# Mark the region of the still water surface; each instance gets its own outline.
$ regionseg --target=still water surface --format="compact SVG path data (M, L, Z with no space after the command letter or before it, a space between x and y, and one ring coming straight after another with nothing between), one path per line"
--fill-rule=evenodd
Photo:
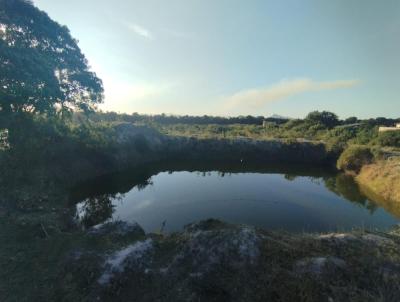
M180 164L175 166L170 163L157 165L106 177L82 185L73 192L73 200L77 201L77 217L86 227L110 220L136 221L147 231L177 231L189 223L209 218L215 218L234 223L242 223L270 229L280 229L297 232L306 231L315 231L319 232L349 230L353 228L368 228L387 229L399 222L398 218L379 206L377 202L369 199L361 193L357 185L351 177L332 171L313 169L309 167L278 167L269 165L233 164Z

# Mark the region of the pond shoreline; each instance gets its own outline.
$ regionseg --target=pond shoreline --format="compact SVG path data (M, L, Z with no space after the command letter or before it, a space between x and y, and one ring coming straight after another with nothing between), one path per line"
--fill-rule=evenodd
M90 276L83 280L74 280L73 276L78 272L85 276L92 273L96 276L96 267L82 265L77 271L65 271L64 264L71 252L79 250L85 254L93 248L91 237L77 226L73 220L74 214L69 206L68 193L69 189L78 183L100 176L154 162L173 158L192 159L201 158L208 154L208 160L217 160L223 155L229 154L223 158L237 162L253 157L257 160L276 162L283 162L292 155L289 162L300 162L332 167L338 156L328 152L322 144L269 142L252 144L244 142L236 143L218 140L197 140L185 138L167 138L161 135L152 133L143 135L134 135L121 134L117 152L109 153L99 150L89 154L81 153L80 149L73 150L65 158L60 146L51 146L45 151L54 154L47 165L41 165L48 157L45 152L43 159L31 159L28 164L15 162L7 158L4 167L1 183L3 191L1 197L0 212L1 224L0 239L3 244L0 254L0 264L3 269L0 275L0 296L5 295L6 301L12 299L22 301L32 300L49 301L63 297L67 300L90 299L91 289ZM132 244L132 240L128 238L121 238L116 241L110 238L95 242L95 248L89 255L90 262L102 254L107 254ZM310 288L301 282L304 278L290 280L286 282L263 275L263 279L248 279L266 284L264 290L273 290L273 284L299 288L296 294L301 295L302 290L311 295L316 294L315 282ZM279 234L298 243L298 251L302 250L302 259L325 257L322 249L317 253L313 250L306 249L307 243L304 239L307 235ZM196 283L209 298L228 292L234 296L235 290L226 282L215 290L200 278ZM285 251L280 244L273 240L265 242L267 250L272 250L279 254ZM162 244L176 246L176 240L184 239L186 234L168 235ZM365 275L349 266L349 270L356 281L361 281ZM361 264L368 270L369 262L379 261L368 253ZM353 253L359 253L359 246L343 244ZM103 299L108 300L107 295L118 293L118 287L109 289ZM363 289L362 297L376 297L377 293L372 296L368 289ZM231 280L235 286L242 286L245 280L240 279ZM267 261L263 267L268 270L277 268ZM255 293L249 285L245 292L250 296ZM397 267L393 266L390 271L394 270L394 281L397 277ZM145 273L139 279L147 283L148 277ZM390 252L385 246L382 261ZM146 143L138 148L138 140L142 144L144 136ZM321 292L329 298L327 289ZM390 232L381 236L392 236ZM280 294L284 294L285 290L281 288ZM184 278L183 282L193 282ZM386 277L379 275L377 279ZM157 282L165 282L156 278ZM281 258L271 258L277 261ZM275 295L271 292L265 295ZM152 237L158 235L144 235Z

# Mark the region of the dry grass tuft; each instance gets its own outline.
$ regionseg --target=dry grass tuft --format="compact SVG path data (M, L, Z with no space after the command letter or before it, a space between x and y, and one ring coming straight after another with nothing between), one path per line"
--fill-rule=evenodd
M364 166L361 171L357 178L358 182L369 190L376 194L378 194L387 200L398 202L400 203L400 157L395 157L397 158L392 158L372 164Z

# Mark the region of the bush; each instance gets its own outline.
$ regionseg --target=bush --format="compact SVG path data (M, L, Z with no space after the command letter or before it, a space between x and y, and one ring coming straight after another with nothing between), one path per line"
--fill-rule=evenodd
M349 147L342 153L337 162L337 168L342 170L355 172L358 173L364 165L372 163L374 156L370 148L363 146L354 145Z
M357 130L356 136L352 139L353 144L358 144L362 145L369 144L372 140L376 138L378 134L378 127L374 126L367 122L363 122L362 124Z
M287 129L291 129L293 128L304 124L304 121L299 119L292 119L294 120L290 120L283 125L284 128Z
M376 140L378 144L378 145L382 146L393 147L400 147L400 131L388 131L390 132L386 132L380 133Z
M347 146L349 141L350 140L355 137L356 133L356 129L354 128L346 128L340 127L342 128L335 128L327 132L323 138L326 143L327 147L328 150L341 153Z

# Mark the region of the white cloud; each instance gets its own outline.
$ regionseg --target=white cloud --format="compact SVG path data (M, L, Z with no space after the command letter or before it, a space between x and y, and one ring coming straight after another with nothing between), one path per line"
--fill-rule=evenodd
M224 105L229 109L237 107L251 107L255 109L259 108L268 103L278 101L286 98L292 96L307 92L341 89L354 87L361 82L358 80L343 80L323 82L319 82L306 78L301 79L285 80L266 87L244 90L238 92L230 96L224 98Z
M129 29L135 33L136 34L144 38L149 40L153 40L154 38L153 34L147 29L137 24L132 23L128 23L127 25Z

